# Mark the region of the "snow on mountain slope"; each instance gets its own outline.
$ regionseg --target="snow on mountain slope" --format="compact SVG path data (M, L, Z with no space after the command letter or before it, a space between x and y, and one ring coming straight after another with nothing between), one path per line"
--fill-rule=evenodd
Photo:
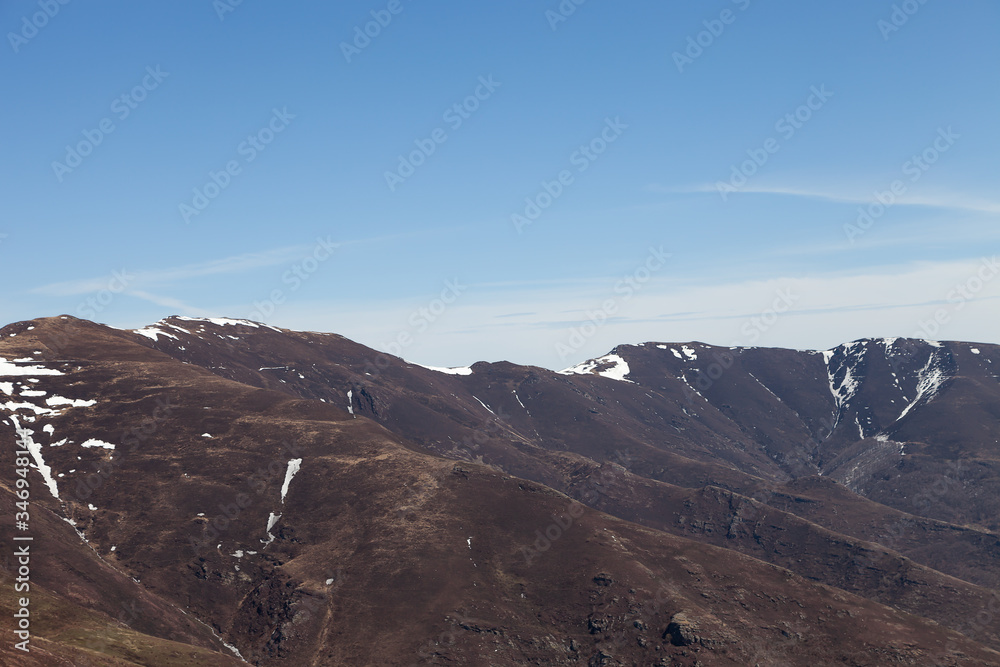
M938 394L945 382L950 378L945 368L945 352L940 348L935 348L924 366L919 372L915 398L902 410L896 421L903 419L913 408L920 404L929 402Z
M558 372L566 375L578 374L585 375L592 374L623 382L633 382L626 377L630 371L628 363L619 355L614 353L590 360Z
M747 618L760 613L757 592L801 601L807 632L827 651L828 625L879 648L923 616L936 621L904 633L912 652L982 606L984 591L927 570L929 562L952 576L989 579L993 557L974 546L993 543L968 527L909 517L892 544L914 561L868 547L903 518L804 466L789 465L792 456L813 446L818 424L843 409L843 427L826 451L860 495L881 483L908 505L919 488L931 488L951 450L935 447L951 425L935 415L945 409L961 415L971 390L986 410L995 404L989 365L998 358L996 346L962 347L959 372L950 361L923 371L927 344L892 366L881 348L903 349L906 341L851 343L829 356L768 348L719 348L699 343L627 346L559 373L502 362L482 363L462 379L445 377L337 337L225 322L166 320L154 327L173 336L148 336L81 323L63 345L49 347L51 324L14 336L0 352L22 364L61 369L65 376L0 378L22 428L30 424L66 506L44 493L52 511L64 512L103 556L213 623L249 659L265 665L274 657L273 636L298 660L319 664L346 646L372 663L392 664L363 651L415 650L470 605L503 612L465 625L485 629L443 648L446 659L461 663L464 649L502 635L533 640L540 609L556 610L568 619L557 631L583 648L599 644L622 661L646 664L646 657L686 657L662 634L679 608L708 609L744 634L763 635ZM606 620L636 612L629 588L642 592L649 572L669 577L679 592L667 613L621 645L600 630ZM935 398L910 408L905 421L922 418L920 438L865 437L891 405L890 423L905 408L899 392L919 386ZM72 475L78 456L113 462L113 475L79 503L57 475ZM161 392L177 392L177 415L131 446L118 439L118 428L141 425ZM990 475L963 481L970 503L935 494L932 510L990 512ZM871 610L859 622L812 604L817 580ZM698 569L738 573L749 595L740 598L728 584L696 576ZM503 655L495 664L527 664L502 641L470 656ZM591 509L570 527L562 520L576 501L619 517L612 524ZM428 622L392 612L402 601L433 612ZM605 590L623 604L605 615L591 600ZM725 637L736 664L750 664L741 639ZM729 561L705 561L708 545L745 556ZM802 574L808 594L789 595L783 582ZM746 554L797 574L772 577L774 568L747 565ZM177 554L191 536L206 543L197 554ZM338 640L311 654L312 639L336 634ZM565 649L530 655L559 665ZM933 384L934 370L967 383ZM850 495L854 510L830 504L837 494ZM426 581L438 608L409 582ZM869 629L873 618L893 619L892 629ZM686 379L702 392L693 404L685 395ZM806 661L806 649L794 645L788 659ZM334 616L314 613L329 601L339 610ZM786 502L784 513L774 513L761 502ZM56 435L95 446L48 442ZM72 396L65 405L45 405L52 396ZM712 665L713 651L705 646L698 659ZM532 544L559 528L562 538ZM323 570L342 563L349 577ZM767 616L765 630L786 618ZM682 565L661 574L662 562ZM983 455L976 470L994 465ZM40 414L57 406L66 414ZM954 343L940 348L958 356ZM287 439L301 444L283 452Z

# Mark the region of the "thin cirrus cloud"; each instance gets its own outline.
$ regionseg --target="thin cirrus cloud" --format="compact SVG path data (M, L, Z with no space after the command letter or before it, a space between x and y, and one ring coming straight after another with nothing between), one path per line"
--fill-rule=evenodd
M972 195L945 192L920 194L907 192L897 198L895 205L942 208L992 214L1000 214L1000 202ZM820 199L840 203L867 204L876 201L875 190L865 193L827 190L819 188L805 188L777 185L766 185L754 184L740 187L727 195L750 194L784 195L803 198ZM649 192L676 194L693 194L718 193L717 184L699 184L675 187L652 184L646 188Z
M183 314L188 316L205 317L210 317L216 314L211 311L207 311L183 302L181 300L171 297L152 294L144 290L129 290L126 294L163 307L170 308L172 313Z
M167 297L159 297L134 289L138 285L166 285L205 276L243 273L259 269L292 262L313 251L314 245L302 244L240 255L164 269L133 272L126 267L121 272L129 275L129 288L126 293L162 305L184 305ZM29 293L55 297L72 296L93 293L107 288L112 275L52 283L30 289ZM450 229L434 228L410 232L344 240L334 242L328 237L324 244L337 248L405 240L442 233Z
M128 293L158 303L165 299L134 289L135 285L163 285L211 275L237 274L293 261L308 250L308 246L292 246L256 253L246 254L215 260L159 270L143 271L132 273L126 268L121 271L128 274ZM108 288L110 277L107 275L99 277L73 280L53 283L31 289L30 293L53 297L72 296L92 293ZM183 305L178 302L160 305Z
M693 284L677 278L649 284L629 299L618 298L616 311L597 318L601 323L570 356L558 353L555 345L571 342L574 330L584 330L607 298L616 298L611 288L595 291L590 287L529 287L477 298L480 285L474 284L437 320L431 333L413 327L410 317L421 304L418 300L394 305L357 304L345 309L314 301L289 304L270 324L289 328L336 332L381 351L406 332L408 345L393 353L423 363L441 366L466 365L475 361L503 359L557 369L606 353L618 344L648 341L699 341L720 345L770 345L819 350L858 338L898 336L985 341L993 338L996 302L1000 299L1000 274L994 271L995 256L943 262L906 263L758 280L734 280L716 284ZM782 313L773 324L758 328L756 322L780 301ZM958 290L959 286L971 286L966 297ZM501 316L515 313L524 315L511 318ZM988 275L981 285L976 279ZM780 295L788 295L789 305Z

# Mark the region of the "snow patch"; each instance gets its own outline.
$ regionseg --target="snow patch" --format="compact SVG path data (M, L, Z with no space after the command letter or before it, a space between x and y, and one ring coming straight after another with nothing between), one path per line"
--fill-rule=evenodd
M976 348L971 348L970 350L972 354L978 355L980 354L980 350Z
M74 407L89 407L96 405L97 401L95 400L70 399L58 396L51 396L46 399L45 403L51 407L63 405Z
M259 328L263 327L280 332L280 329L264 324L242 319L224 318L201 318L181 316L176 316L175 319L183 321L202 322L208 322L220 326L225 326L229 325L238 326L244 326L252 328Z
M349 390L347 393L348 403L347 409L350 414L354 416L353 401L353 390Z
M50 369L40 366L19 366L14 363L8 362L6 358L0 356L0 377L23 376L43 375L60 376L65 374L58 370ZM29 358L25 360L33 363L34 360ZM26 361L24 360L15 360L18 361Z
M23 403L7 402L5 403L0 403L0 408L3 408L11 412L15 412L19 410L29 410L38 415L47 415L58 414L57 411L49 409L29 403ZM33 418L26 418L27 421L33 421Z
M587 375L594 374L611 379L626 382L633 383L625 377L630 373L630 369L626 361L620 356L616 354L609 354L602 357L585 362L573 367L558 372L562 375L577 374ZM602 366L610 366L600 371L595 370Z
M159 335L177 340L177 336L168 333L153 327L146 327L141 329L133 330L133 332L148 338L156 342Z
M281 517L281 515L279 514L270 513L269 516L266 531L267 536L268 540L261 540L265 547L269 545L275 538L270 531Z
M191 335L191 332L183 328L173 324L165 322L166 321L162 320L156 324L168 327L186 334ZM183 347L179 349L184 349Z
M300 468L303 458L298 458L296 459L292 459L288 462L285 476L283 484L281 488L281 502L284 503L285 497L288 491L291 481Z
M453 367L449 368L441 367L429 366L412 362L407 362L420 367L442 373L454 375L461 375L463 376L472 375L473 371L470 367Z
M92 448L96 447L111 450L115 450L116 445L109 443L96 439L89 439L80 445L85 448Z

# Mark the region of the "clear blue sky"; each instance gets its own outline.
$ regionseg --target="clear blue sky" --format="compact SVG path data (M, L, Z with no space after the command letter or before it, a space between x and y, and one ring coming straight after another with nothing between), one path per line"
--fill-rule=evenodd
M987 0L861 1L831 3L753 0L585 2L563 17L558 0L449 3L410 0L367 2L51 2L0 3L2 113L0 260L6 279L0 302L3 322L68 312L120 327L138 327L170 314L248 317L291 328L338 332L381 350L394 340L405 359L441 366L502 359L559 368L602 354L618 343L658 340L823 348L863 336L913 336L1000 342L996 327L1000 285L987 261L997 252L1000 167L1000 6ZM872 206L878 191L890 205L859 227L858 208ZM420 148L425 147L412 174L399 160ZM525 198L547 206L536 216Z

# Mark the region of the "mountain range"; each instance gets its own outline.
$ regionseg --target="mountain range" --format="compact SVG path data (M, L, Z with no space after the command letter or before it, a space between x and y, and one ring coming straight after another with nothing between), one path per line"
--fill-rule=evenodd
M858 340L824 351L657 342L618 346L607 354L559 372L502 361L459 368L424 367L332 334L287 330L243 319L172 317L138 330L121 330L65 315L14 323L0 329L0 432L6 456L0 479L4 515L1 599L15 617L0 626L0 662L14 665L791 665L1000 665L1000 345L895 338ZM28 609L27 630L15 614Z

